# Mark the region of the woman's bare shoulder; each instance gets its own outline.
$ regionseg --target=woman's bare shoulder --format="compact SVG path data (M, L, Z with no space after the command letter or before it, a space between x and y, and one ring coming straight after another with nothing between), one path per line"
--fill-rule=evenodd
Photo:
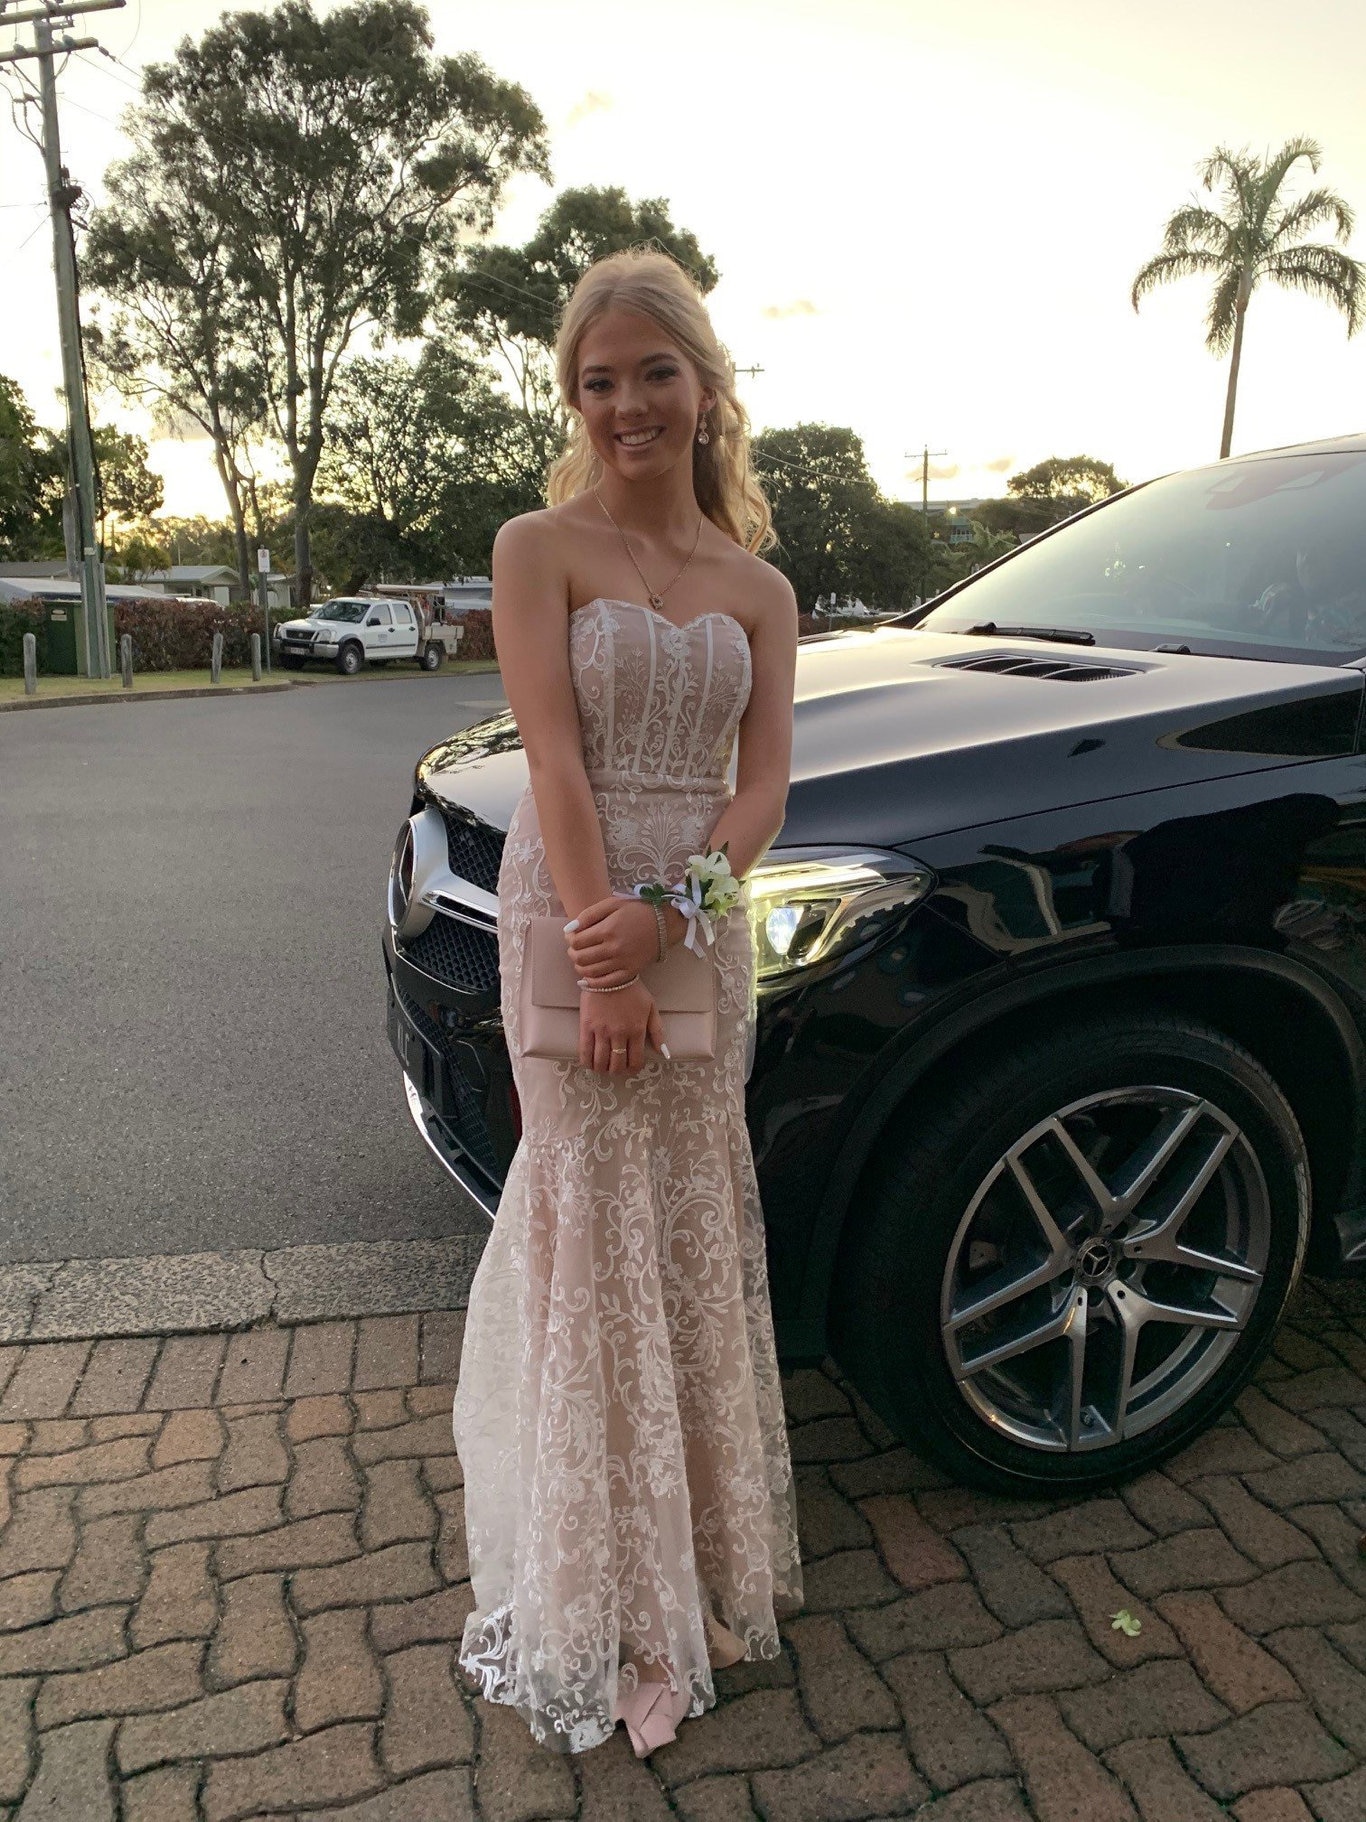
M566 506L559 505L532 510L513 516L502 523L495 537L494 547L508 553L537 548L553 538L562 527Z
M753 604L751 633L762 626L766 628L790 626L795 633L799 608L791 583L775 565L763 558L743 549L737 549L735 556L737 567L735 572L747 600Z

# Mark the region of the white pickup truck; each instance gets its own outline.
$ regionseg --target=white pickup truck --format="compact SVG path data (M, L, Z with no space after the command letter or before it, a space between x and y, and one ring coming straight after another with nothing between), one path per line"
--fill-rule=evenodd
M367 663L386 663L401 659L414 660L426 670L436 670L459 642L461 628L435 627L421 608L402 600L364 596L332 598L315 606L306 617L282 622L273 631L273 647L284 669L299 669L311 660L331 662L345 675L355 675Z

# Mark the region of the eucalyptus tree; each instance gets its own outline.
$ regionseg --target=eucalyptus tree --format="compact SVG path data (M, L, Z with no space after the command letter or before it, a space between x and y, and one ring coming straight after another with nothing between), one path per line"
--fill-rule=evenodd
M695 235L673 223L668 202L661 197L632 201L622 187L585 186L561 191L543 214L534 233L522 246L486 245L466 248L445 273L443 320L500 362L522 420L528 445L542 475L563 447L567 426L559 400L552 352L560 315L580 277L598 258L645 243L671 254L693 277L704 295L714 288L719 276L714 260L703 252Z
M253 477L251 447L263 432L266 407L261 363L248 343L239 289L231 270L231 244L224 222L204 192L204 173L189 147L136 143L133 153L106 172L107 200L93 216L84 256L84 278L96 297L88 339L99 373L125 398L148 406L157 425L174 435L201 434L209 440L232 524L235 562L244 591L251 588L251 569L246 509ZM139 123L129 121L135 140L144 138Z
M308 0L282 0L273 10L227 13L197 41L183 39L172 58L143 71L144 104L126 123L145 177L154 184L162 172L185 184L221 236L227 292L220 309L236 362L259 383L265 423L288 457L299 599L311 599L310 513L337 369L353 340L371 334L415 335L428 317L433 279L462 242L488 233L507 180L517 172L548 175L544 120L523 88L500 79L474 54L437 55L425 10L413 0L351 0L318 17Z
M1229 455L1248 304L1257 285L1267 280L1327 302L1344 316L1349 337L1360 327L1366 307L1366 268L1341 249L1351 236L1354 218L1348 204L1330 188L1312 188L1293 201L1285 193L1291 174L1302 160L1317 175L1322 155L1317 142L1303 137L1287 141L1278 151L1265 157L1220 147L1199 167L1202 187L1218 196L1218 208L1195 200L1175 212L1166 223L1161 251L1143 266L1132 284L1131 301L1136 311L1143 297L1161 283L1189 276L1212 277L1214 284L1206 320L1206 345L1216 356L1231 356L1220 455ZM1338 246L1302 238L1326 227Z

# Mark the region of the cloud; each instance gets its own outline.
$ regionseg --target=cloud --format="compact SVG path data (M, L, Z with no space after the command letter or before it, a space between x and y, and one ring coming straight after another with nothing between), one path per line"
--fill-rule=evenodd
M782 320L796 317L813 316L821 313L818 306L808 298L799 298L789 303L768 305L762 308L761 316L769 320Z
M594 114L610 110L614 105L611 96L602 92L589 90L570 110L565 121L566 127L573 127Z
M1014 467L1016 459L1012 454L995 458L985 462L981 466L984 472L997 474L1006 472Z
M957 463L938 463L932 460L929 465L929 477L933 480L950 480L956 478L961 472L961 465Z

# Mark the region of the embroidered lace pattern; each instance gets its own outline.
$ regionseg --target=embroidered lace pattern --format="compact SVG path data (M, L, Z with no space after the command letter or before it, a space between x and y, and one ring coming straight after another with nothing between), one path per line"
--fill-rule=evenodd
M718 1040L714 1059L668 1063L654 1055L637 1074L614 1077L565 1061L517 1058L518 979L529 917L563 910L547 868L530 786L512 817L498 880L502 1008L524 1128L472 1287L452 1427L463 1468L474 1609L465 1627L460 1656L488 1699L515 1707L541 1744L577 1753L605 1741L615 1728L617 1695L645 1674L687 1692L694 1717L715 1703L709 1640L718 1622L738 1636L752 1659L779 1654L778 1618L801 1608L802 1586L790 1461L773 1336L760 1202L744 1113L744 1087L755 1017L755 947L749 891L717 926ZM728 767L752 680L748 637L731 615L710 614L679 627L645 607L600 599L573 613L568 634L588 774L599 813L612 887L676 876L706 841L729 800Z

